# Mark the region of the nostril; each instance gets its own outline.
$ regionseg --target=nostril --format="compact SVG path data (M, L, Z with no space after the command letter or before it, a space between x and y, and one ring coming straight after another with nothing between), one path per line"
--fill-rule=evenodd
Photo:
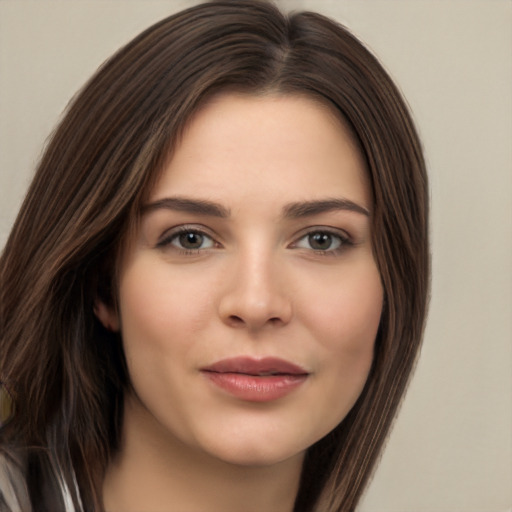
M230 290L221 297L218 304L218 314L223 323L233 328L246 328L252 330L273 326L274 327L279 327L286 324L290 321L292 315L291 302L286 296L282 296L278 293L270 293L267 289L246 286L245 289L240 287L234 291Z
M228 317L228 321L232 326L236 327L237 326L242 326L245 324L244 320L240 317L236 315L231 315Z

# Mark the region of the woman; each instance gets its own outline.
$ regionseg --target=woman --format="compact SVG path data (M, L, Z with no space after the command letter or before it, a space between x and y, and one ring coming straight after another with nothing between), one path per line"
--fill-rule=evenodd
M375 464L411 373L423 331L429 276L426 175L419 140L400 94L375 58L341 26L312 12L285 16L265 1L213 1L176 14L146 30L107 62L77 96L50 141L4 251L0 264L1 316L1 380L15 399L15 412L1 431L4 507L40 510L200 510L353 511Z

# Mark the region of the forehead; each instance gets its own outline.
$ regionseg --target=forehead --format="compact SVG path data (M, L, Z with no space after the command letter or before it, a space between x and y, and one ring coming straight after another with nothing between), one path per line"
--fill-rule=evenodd
M214 199L231 200L237 199L254 200L259 197L272 198L279 190L279 196L290 200L323 198L327 195L353 195L349 199L356 200L369 207L370 196L364 161L351 133L337 113L324 102L302 95L253 95L229 93L216 96L206 103L191 119L150 195L152 201L171 195L197 195Z

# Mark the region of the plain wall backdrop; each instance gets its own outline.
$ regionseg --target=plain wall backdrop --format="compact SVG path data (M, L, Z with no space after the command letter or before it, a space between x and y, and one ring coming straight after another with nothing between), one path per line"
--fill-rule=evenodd
M378 469L358 512L501 512L512 510L512 345L512 2L501 0L277 0L282 9L311 9L330 15L349 27L375 52L402 89L412 109L424 143L431 182L433 275L431 308L421 359ZM0 0L0 248L4 244L46 139L70 98L93 72L115 50L153 22L196 2L179 0Z

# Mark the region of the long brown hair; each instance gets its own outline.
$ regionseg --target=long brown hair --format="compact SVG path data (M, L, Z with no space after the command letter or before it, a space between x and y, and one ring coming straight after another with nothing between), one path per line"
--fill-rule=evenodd
M106 331L93 315L94 299L115 302L115 262L124 237L137 216L138 208L193 112L213 94L227 89L250 93L305 94L326 101L351 129L366 161L373 194L373 246L385 293L385 304L375 347L374 361L367 383L355 406L337 428L307 451L295 511L333 512L354 510L378 457L413 368L421 340L427 304L429 276L427 179L419 140L404 101L395 85L373 55L347 29L320 15L303 11L286 16L271 4L262 0L220 0L189 8L150 27L108 60L75 98L49 142L6 245L0 263L0 380L6 383L16 400L16 413L0 433L0 443L4 451L26 450L24 471L33 503L55 503L60 499L44 490L48 475L41 460L47 460L70 493L76 509L101 510L101 484L105 469L118 448L124 392L129 383L120 336Z

